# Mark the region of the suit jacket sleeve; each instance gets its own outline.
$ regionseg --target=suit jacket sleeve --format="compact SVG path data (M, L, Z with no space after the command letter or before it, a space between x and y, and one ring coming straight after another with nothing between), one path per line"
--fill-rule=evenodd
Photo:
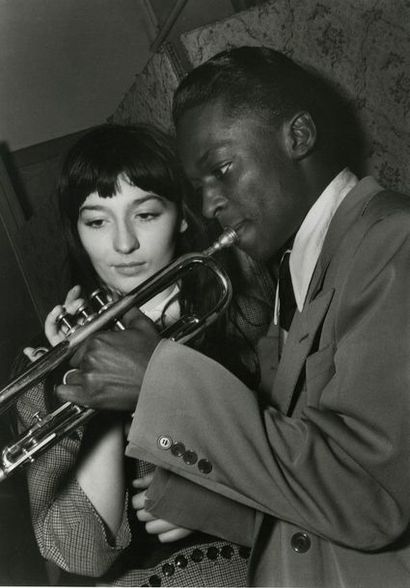
M214 492L252 508L297 525L336 542L358 549L374 550L390 544L405 530L410 518L410 369L410 252L408 216L392 215L371 225L364 236L342 284L342 295L334 297L329 310L334 316L334 342L310 356L307 383L307 401L300 415L290 418L269 405L261 406L255 394L219 365L195 351L176 343L162 341L154 353L146 373L129 438L128 455L146 459ZM172 445L179 441L199 459L188 465L183 457L173 454Z
M210 535L241 545L251 546L253 541L255 528L255 511L240 503L228 499L224 496L211 491L169 471L157 468L152 482L147 492L145 508L158 518L168 519L172 516L172 522L180 526L202 531Z

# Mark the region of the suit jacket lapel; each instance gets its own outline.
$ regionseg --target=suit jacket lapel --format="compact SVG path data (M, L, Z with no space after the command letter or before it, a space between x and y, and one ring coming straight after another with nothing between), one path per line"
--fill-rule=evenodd
M302 313L297 312L292 323L279 365L273 387L272 404L284 414L288 412L297 383L301 372L311 348L317 331L320 326L330 304L335 290L331 289L317 297Z
M293 396L297 388L297 383L313 344L317 332L323 321L334 294L334 288L330 287L322 292L324 278L329 265L348 230L352 227L355 221L364 211L367 203L380 188L373 178L365 178L348 194L339 207L332 220L317 264L308 291L304 308L301 313L297 311L291 326L273 385L271 400L272 404L284 414L288 412L292 402Z

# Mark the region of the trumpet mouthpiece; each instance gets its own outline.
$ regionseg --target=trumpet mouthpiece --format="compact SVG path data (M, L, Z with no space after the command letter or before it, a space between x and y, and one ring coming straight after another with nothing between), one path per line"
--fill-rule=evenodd
M238 241L238 236L235 230L231 227L227 227L219 237L203 254L207 256L212 255L216 252L224 248L232 246L236 242Z

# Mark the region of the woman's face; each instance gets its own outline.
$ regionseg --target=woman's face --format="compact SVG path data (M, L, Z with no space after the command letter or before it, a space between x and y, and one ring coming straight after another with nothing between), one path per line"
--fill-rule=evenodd
M119 189L112 198L102 198L95 192L89 195L80 208L77 226L80 240L91 261L94 268L101 280L112 290L124 294L131 290L171 261L174 255L176 234L186 229L186 221L178 221L178 213L176 204L154 193L145 191L128 183L125 177L119 177Z

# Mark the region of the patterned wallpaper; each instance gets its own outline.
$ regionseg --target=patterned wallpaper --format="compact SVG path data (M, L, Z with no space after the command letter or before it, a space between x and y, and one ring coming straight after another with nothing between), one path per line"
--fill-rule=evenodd
M237 14L230 18L184 34L181 39L191 63L195 66L229 46L252 45L266 45L283 52L298 61L314 67L340 85L354 101L360 119L366 132L366 171L376 176L384 186L410 192L410 0L272 0L261 5Z
M229 18L188 32L180 37L190 63L195 66L229 46L250 45L266 45L282 51L298 61L314 67L340 85L354 103L366 137L366 172L375 175L384 186L410 192L410 66L410 0L271 0L252 7ZM170 108L173 92L182 74L181 63L168 45L151 58L143 73L139 75L110 120L128 122L140 120L152 121L171 129Z
M125 95L113 115L109 118L109 122L128 124L138 122L149 122L168 130L171 128L171 119L170 115L173 93L184 73L174 52L171 45L166 44L156 53L150 59L141 74L137 75L134 83Z

